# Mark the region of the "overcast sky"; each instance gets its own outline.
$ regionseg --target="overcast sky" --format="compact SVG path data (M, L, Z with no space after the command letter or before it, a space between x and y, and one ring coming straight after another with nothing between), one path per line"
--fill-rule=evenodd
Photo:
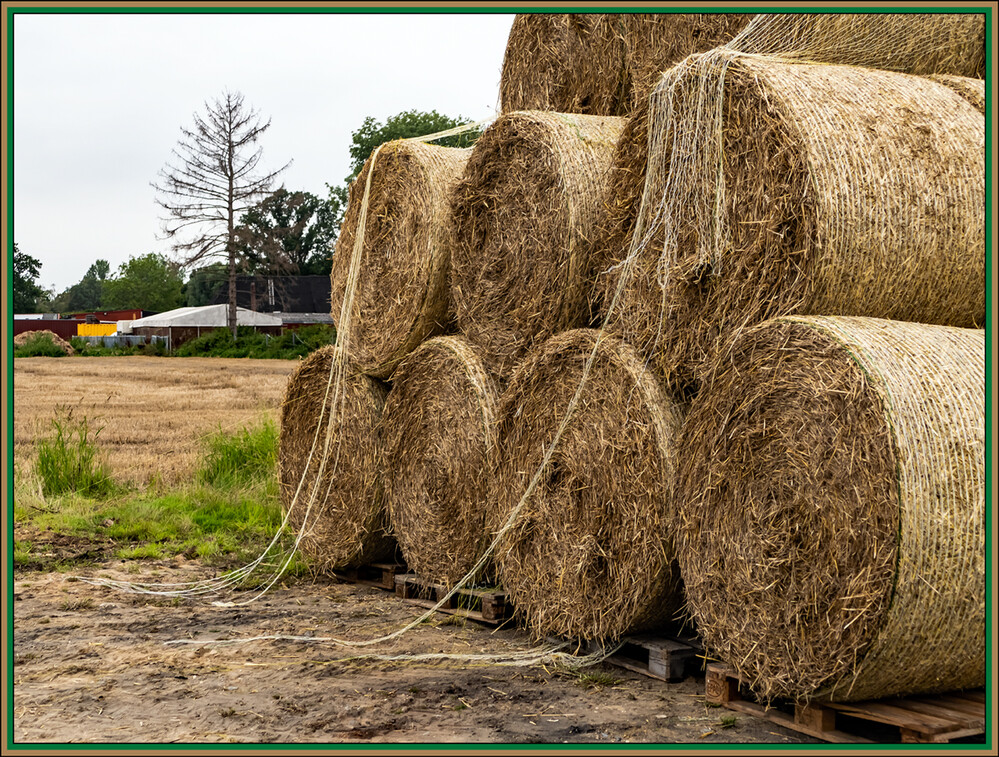
M477 120L495 115L503 55L513 16L508 14L326 14L17 14L14 18L14 236L20 250L42 261L39 283L58 292L78 282L96 258L109 260L113 272L130 257L154 251L169 253L169 245L159 239L161 212L150 184L170 159L182 126L191 126L193 114L226 89L237 91L273 125L262 137L263 171L294 161L281 180L287 188L327 196L326 183L341 184L348 171L351 134L368 115L380 120L413 108Z

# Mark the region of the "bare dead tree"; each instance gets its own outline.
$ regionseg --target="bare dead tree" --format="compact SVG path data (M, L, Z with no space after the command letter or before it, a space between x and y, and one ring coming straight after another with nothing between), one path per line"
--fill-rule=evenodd
M270 173L256 174L263 148L253 146L270 125L270 119L261 124L258 112L245 105L243 95L226 91L211 103L205 103L205 115L194 114L194 128L181 127L182 137L172 152L175 160L159 172L160 182L151 184L158 192L157 202L169 215L162 221L165 238L170 240L181 265L187 267L214 258L223 258L228 262L229 295L227 323L235 339L237 332L236 319L237 217L248 210L268 192L275 179L291 162Z

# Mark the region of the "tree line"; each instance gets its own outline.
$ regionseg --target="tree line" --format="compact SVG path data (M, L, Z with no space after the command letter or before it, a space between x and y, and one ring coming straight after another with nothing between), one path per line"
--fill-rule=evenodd
M255 172L262 153L256 143L271 121L261 122L257 112L246 106L241 94L226 92L205 106L205 115L195 114L193 128L184 128L172 162L161 170L157 202L167 213L163 226L164 238L171 241L173 256L152 252L131 257L114 272L106 259L95 260L79 282L56 294L38 285L41 262L14 245L13 288L15 313L140 309L161 312L179 307L212 304L220 290L229 285L230 327L235 334L235 275L330 275L339 229L345 213L350 186L373 151L383 142L446 131L469 121L414 109L388 118L382 123L370 116L352 133L350 174L339 184L326 184L328 195L324 198L302 190L270 189L283 168L263 174ZM436 142L448 146L470 146L480 133L471 131Z

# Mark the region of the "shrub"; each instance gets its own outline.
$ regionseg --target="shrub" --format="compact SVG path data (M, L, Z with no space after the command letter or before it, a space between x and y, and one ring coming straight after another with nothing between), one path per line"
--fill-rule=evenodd
M14 340L14 357L62 357L72 354L72 347L67 351L68 344L59 338L60 344L56 342L57 336L49 331L34 331L19 335Z

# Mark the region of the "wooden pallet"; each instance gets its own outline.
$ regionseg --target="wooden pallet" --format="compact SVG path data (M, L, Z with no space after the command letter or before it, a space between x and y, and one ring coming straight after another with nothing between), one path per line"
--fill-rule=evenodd
M462 588L449 598L446 604L438 609L439 612L468 618L493 625L499 625L512 617L512 606L508 603L507 592ZM409 603L429 608L434 607L448 592L447 587L424 580L414 574L404 574L395 576L394 583L396 595Z
M680 682L686 677L700 672L703 660L703 649L695 638L675 638L652 635L632 635L624 638L622 647L605 661L609 663L665 682ZM597 643L590 643L587 648L588 653L598 652L600 647Z
M743 697L745 689L736 673L724 664L708 664L705 676L705 697L707 703L722 705L728 709L756 716L790 729L833 743L945 743L958 739L984 734L986 710L984 690L938 695L918 696L850 703L827 702L766 707Z
M348 568L337 572L338 576L353 583L374 586L389 591L394 591L396 576L405 573L406 569L404 565L392 563L376 563L355 568Z

